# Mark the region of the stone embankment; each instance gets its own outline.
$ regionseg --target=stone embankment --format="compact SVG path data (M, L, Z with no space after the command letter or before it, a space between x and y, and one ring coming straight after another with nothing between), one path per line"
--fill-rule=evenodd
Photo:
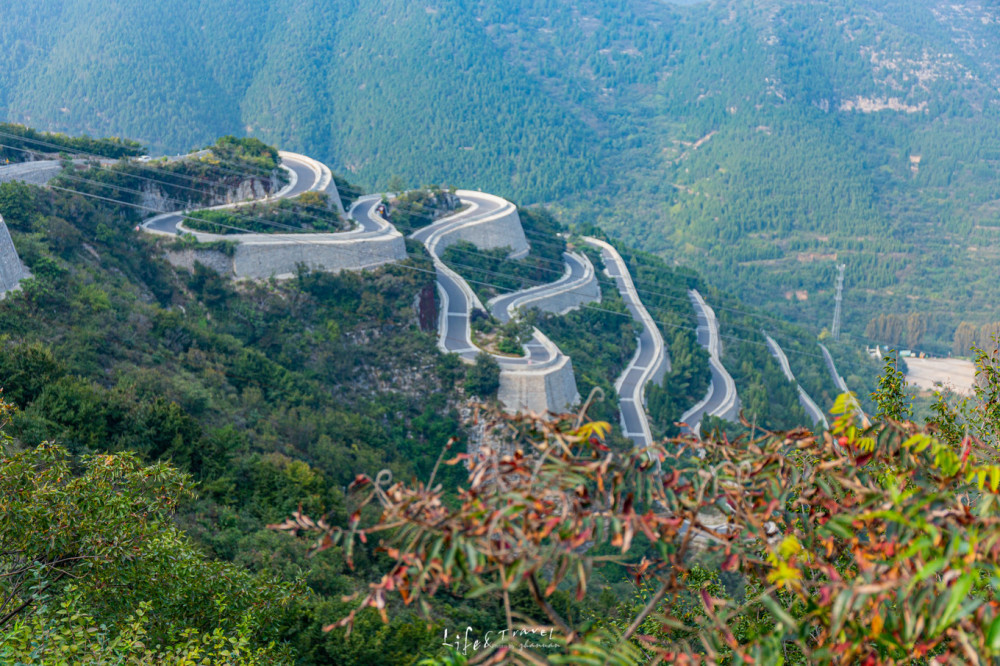
M438 235L435 245L437 253L442 254L449 246L462 241L468 242L483 250L507 248L511 250L510 258L515 259L527 255L530 249L522 227L516 206L510 202L490 194L465 190L460 190L455 193L468 207L457 216L449 216L434 224L455 220L459 223L449 225L446 232ZM484 212L488 204L490 205L489 212Z
M0 218L0 299L9 292L20 289L21 281L32 276L20 259L12 240L8 229L1 215Z
M0 167L0 182L21 181L30 184L40 186L46 185L51 180L58 175L62 168L62 163L58 160L41 160L36 161L17 163Z
M551 359L538 365L511 364L499 357L501 372L498 399L509 413L525 412L543 413L547 411L558 413L566 412L579 402L580 398L570 357L560 352L554 343L539 332L540 337L534 338L546 345L550 345Z

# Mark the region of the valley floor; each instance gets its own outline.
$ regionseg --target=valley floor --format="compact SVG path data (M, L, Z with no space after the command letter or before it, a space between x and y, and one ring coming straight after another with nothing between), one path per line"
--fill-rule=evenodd
M930 391L939 390L942 386L951 388L958 393L965 395L972 395L975 377L975 367L971 360L952 358L907 358L906 362L908 367L908 373L906 377L908 384L915 386L922 390Z

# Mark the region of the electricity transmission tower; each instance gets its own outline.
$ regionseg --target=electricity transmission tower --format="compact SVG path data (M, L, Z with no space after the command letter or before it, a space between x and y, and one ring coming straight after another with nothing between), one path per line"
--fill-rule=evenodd
M842 295L844 279L844 275L846 264L841 264L837 266L838 270L838 274L836 287L835 306L831 334L834 339L839 339L841 321L842 299Z

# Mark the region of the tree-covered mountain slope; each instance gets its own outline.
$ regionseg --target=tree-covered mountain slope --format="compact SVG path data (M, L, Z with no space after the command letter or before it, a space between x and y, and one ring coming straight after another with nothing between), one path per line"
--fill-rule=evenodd
M425 3L365 0L333 4L313 0L198 3L172 0L144 6L120 1L44 0L5 6L0 42L7 59L0 73L0 116L48 129L137 137L155 152L178 152L226 133L247 134L317 156L369 188L393 184L462 183L528 202L558 203L569 220L595 222L632 244L685 265L710 266L719 286L813 329L829 325L836 263L848 264L844 327L861 336L881 313L919 316L925 334L911 338L870 340L946 351L961 320L980 325L996 320L1000 285L988 275L997 258L1000 70L999 13L989 3L934 0L804 3L791 0L719 0L690 4L588 0L570 4L541 0L437 0Z
M159 237L141 231L143 187L168 187L176 207L197 208L274 168L277 151L257 141L224 137L208 155L179 161L72 164L46 187L0 182L0 212L31 275L0 301L0 489L17 501L0 526L0 594L14 611L0 618L0 661L14 663L75 653L73 658L118 663L129 650L148 650L147 662L169 661L165 652L218 651L225 663L402 664L447 652L441 638L445 626L504 626L505 615L499 591L473 599L461 589L440 591L449 601L428 620L417 620L411 606L392 602L393 622L383 626L374 607L358 614L354 633L321 630L330 619L350 612L353 594L363 593L389 558L376 538L351 552L339 547L307 560L307 546L269 530L296 510L342 524L355 512L345 490L366 472L381 480L428 480L454 491L465 476L459 455L491 443L476 426L486 418L470 397L495 397L498 381L480 362L467 366L437 347L434 267L419 243L410 242L407 260L373 270L333 274L303 270L289 280L233 281L196 262L190 270L173 266L163 257L168 249L192 249L196 241ZM763 326L783 344L801 384L827 408L835 392L813 336L716 290L691 270L672 267L657 256L621 247L642 299L670 347L672 367L661 386L649 386L649 410L656 437L677 435L676 420L707 391L706 356L698 345L688 288L700 288L718 310L726 362L733 370L749 418L757 427L778 428L804 424L794 387L760 348ZM604 300L567 314L530 317L571 355L582 392L601 387L607 399L590 407L589 416L618 422L613 384L633 354L637 329L611 278L600 277ZM456 244L447 258L481 290L512 290L560 276L562 251L596 228L567 228L540 207L520 211L533 251L522 261ZM556 591L559 607L605 613L635 590L626 570L608 566L599 574L605 593L585 599ZM866 393L876 373L858 361L858 349L833 348L843 373L858 392ZM543 623L524 590L508 599L513 611ZM298 198L288 214L315 221L308 209L323 200ZM632 447L600 426L602 446L617 453ZM248 206L239 212L262 226L269 220L260 210ZM66 558L84 559L68 579L60 568ZM24 131L24 146L55 138ZM69 151L80 143L64 136L58 146ZM426 209L412 208L411 221Z
M444 2L435 7L399 2L328 3L316 1L277 3L268 1L207 3L170 0L151 7L116 1L95 10L88 2L59 2L9 10L2 48L23 54L8 73L12 80L1 103L6 116L43 128L66 128L103 135L120 134L137 137L159 152L176 152L226 133L251 133L290 150L303 149L356 173L364 181L384 181L395 173L415 182L459 180L504 193L522 192L541 197L586 186L588 129L569 117L493 48L478 23L470 20L460 3Z

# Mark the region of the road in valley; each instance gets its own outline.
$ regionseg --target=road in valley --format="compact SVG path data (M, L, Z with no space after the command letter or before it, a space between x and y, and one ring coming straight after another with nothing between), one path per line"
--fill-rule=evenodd
M822 424L824 429L829 429L829 424L824 413L803 388L798 384L790 367L787 357L779 345L775 340L765 333L765 338L769 349L772 355L778 361L783 373L789 381L797 388L800 404L814 424Z
M682 422L688 424L687 431L697 434L700 432L700 425L705 415L716 416L733 421L739 414L739 402L734 381L721 362L721 341L714 311L710 308L697 290L690 290L689 296L694 306L698 322L697 336L699 344L708 350L711 376L710 385L706 396L681 417Z
M607 274L614 280L630 314L642 326L637 341L637 348L631 360L617 380L615 385L619 398L623 434L640 447L648 446L653 442L645 406L644 387L651 381L661 381L670 368L670 362L661 333L639 297L625 262L615 248L605 241L585 236L584 241L600 250Z

